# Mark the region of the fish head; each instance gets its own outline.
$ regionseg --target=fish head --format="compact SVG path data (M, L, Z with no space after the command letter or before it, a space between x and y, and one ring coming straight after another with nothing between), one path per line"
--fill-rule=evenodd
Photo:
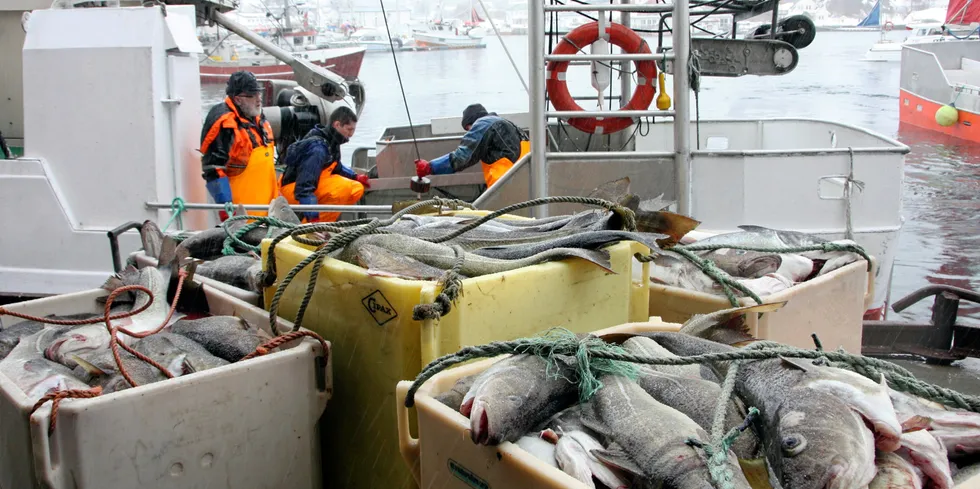
M301 223L299 218L289 205L288 201L283 196L279 196L271 202L268 211L268 216L278 219L282 221L298 225Z
M74 367L75 363L70 357L100 350L109 346L109 334L103 325L92 325L66 331L52 339L43 350L45 358L66 365Z
M513 424L506 422L515 413L520 412L529 391L534 387L524 382L513 382L517 378L523 379L523 376L507 375L494 375L486 378L476 389L472 397L467 399L471 425L471 437L474 443L486 445L496 445L510 434L506 430ZM512 370L517 373L518 366L512 366L504 370Z
M833 395L842 401L855 412L859 414L867 426L874 434L877 448L888 453L899 448L903 429L890 398L884 377L877 383L859 374L836 368L812 366L812 370L807 373L806 386Z
M791 487L795 489L849 489L866 487L876 475L874 440L872 434L856 414L831 395L803 387L797 387L798 392L788 396L776 409L775 415L770 418L770 425L766 427L766 447L769 460L783 487Z

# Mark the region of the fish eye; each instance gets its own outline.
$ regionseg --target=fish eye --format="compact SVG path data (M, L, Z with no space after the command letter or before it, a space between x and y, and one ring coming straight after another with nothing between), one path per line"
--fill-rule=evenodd
M510 396L506 396L508 401L516 406L520 406L523 402L523 398L519 396L516 396L512 395Z
M806 439L801 435L793 433L794 434L788 434L782 437L781 444L781 448L784 455L791 456L797 455L806 448Z

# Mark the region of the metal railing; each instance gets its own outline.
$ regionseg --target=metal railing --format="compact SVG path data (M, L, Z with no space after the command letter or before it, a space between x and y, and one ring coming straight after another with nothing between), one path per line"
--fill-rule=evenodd
M531 92L529 97L531 121L531 198L547 197L548 191L547 158L578 159L600 158L609 159L638 159L674 157L676 179L675 186L679 213L690 212L690 170L690 79L687 67L690 54L690 29L674 29L671 52L644 54L596 54L554 55L545 53L546 12L622 12L621 24L630 28L630 12L640 12L670 14L674 25L687 26L690 21L690 5L686 0L672 4L640 5L630 4L628 0L620 0L620 4L588 5L584 4L566 5L546 5L544 1L529 1L529 57ZM584 61L641 61L679 60L681 66L673 73L673 110L631 110L565 111L549 110L545 100L546 90L545 65L547 61L579 62ZM546 130L548 118L633 117L673 116L674 144L673 152L601 152L575 153L547 151ZM620 105L625 106L631 93L629 76L621 78ZM547 206L534 207L535 218L547 217ZM604 16L599 15L600 26L605 24ZM493 194L489 188L486 194Z

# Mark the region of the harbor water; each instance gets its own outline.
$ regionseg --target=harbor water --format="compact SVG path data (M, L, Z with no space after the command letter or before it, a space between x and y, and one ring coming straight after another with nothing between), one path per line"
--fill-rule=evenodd
M929 284L944 284L980 290L980 147L898 124L899 63L862 61L865 52L880 38L877 32L819 32L811 45L801 51L797 68L787 75L766 77L704 78L693 119L792 117L825 119L856 125L899 140L912 148L906 160L903 216L906 220L900 238L891 291L891 301ZM395 53L413 124L427 123L433 117L458 116L466 105L477 102L498 113L527 111L527 94L503 47L508 48L523 78L527 80L527 36L486 37L487 48L422 52ZM372 146L385 127L409 124L391 52L366 53L359 76L368 90L368 101L352 141L344 147L346 162L355 146ZM899 314L890 311L888 319L928 322L932 300L927 300ZM572 67L569 77L573 90L580 93L590 88L587 67ZM962 302L960 309L961 323L980 326L980 306ZM205 111L223 97L223 85L203 85ZM656 48L656 36L646 38ZM901 32L892 32L892 36L900 40ZM619 84L613 76L614 91Z

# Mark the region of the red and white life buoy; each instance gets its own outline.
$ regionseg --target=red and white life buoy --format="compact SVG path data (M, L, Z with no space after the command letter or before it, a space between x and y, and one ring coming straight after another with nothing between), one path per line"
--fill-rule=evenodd
M882 29L887 32L893 30L894 26L894 24L890 21L886 21L883 25Z
M547 64L546 85L548 94L554 107L561 111L584 111L570 95L566 81L566 72L570 63L566 61L552 61ZM637 85L629 102L619 110L645 110L650 106L656 93L657 71L655 62L651 60L634 61L637 78ZM575 54L600 39L598 21L580 26L564 36L552 53L556 55L566 55ZM568 124L584 132L600 134L612 134L628 127L634 122L632 117L585 117L568 119ZM606 25L609 42L632 54L650 54L651 50L646 42L634 31L620 24L610 23Z

